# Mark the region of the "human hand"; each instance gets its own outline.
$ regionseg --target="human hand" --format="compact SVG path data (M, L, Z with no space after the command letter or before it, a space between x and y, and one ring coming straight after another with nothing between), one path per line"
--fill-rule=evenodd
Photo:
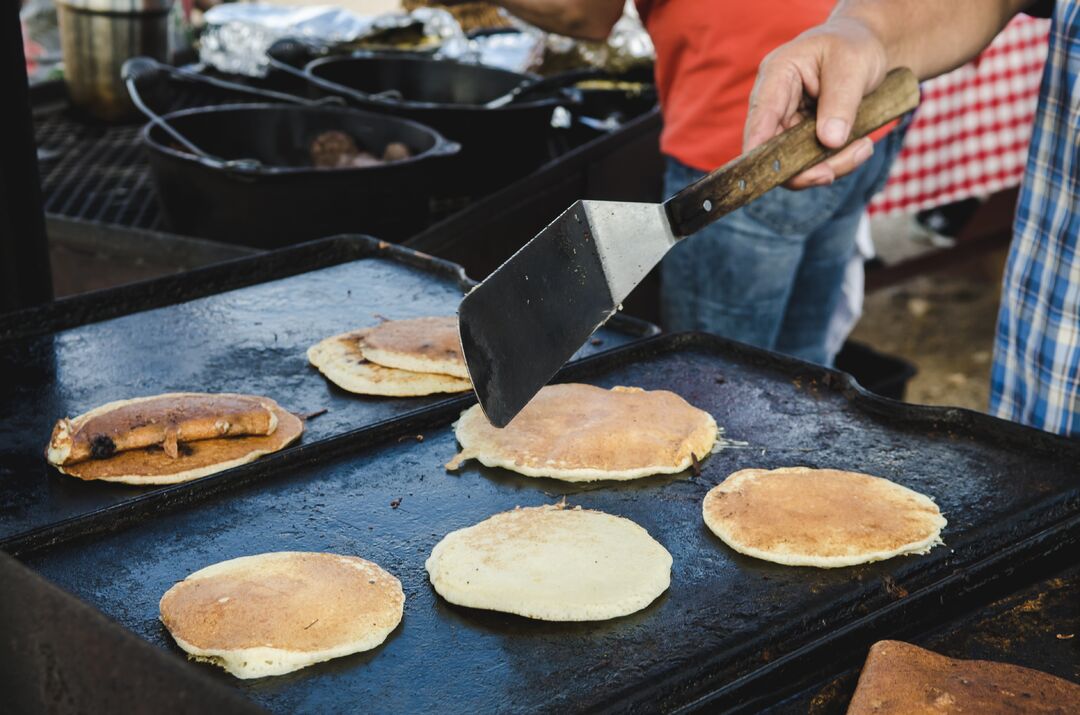
M880 38L865 24L852 18L835 18L824 24L810 30L770 53L761 64L751 97L748 117L744 132L744 153L815 113L806 99L816 100L817 135L820 142L829 148L840 148L847 144L855 116L862 98L880 84L889 68L886 49ZM869 138L861 138L829 158L795 177L784 186L797 189L828 184L857 168L873 154L873 141Z

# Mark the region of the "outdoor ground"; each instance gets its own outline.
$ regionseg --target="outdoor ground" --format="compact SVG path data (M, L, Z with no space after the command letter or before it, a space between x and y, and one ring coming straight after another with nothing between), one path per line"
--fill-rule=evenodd
M999 250L867 295L863 316L852 337L884 352L902 357L918 365L919 374L909 383L906 400L914 403L959 406L985 411L987 407L994 329L1000 294L1000 283L1005 250ZM888 263L921 251L932 250L927 238L907 217L874 221L872 228L875 244L880 256Z

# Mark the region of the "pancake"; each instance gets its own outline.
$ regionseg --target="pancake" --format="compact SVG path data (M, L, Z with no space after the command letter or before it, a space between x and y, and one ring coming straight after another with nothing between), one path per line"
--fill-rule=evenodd
M930 498L882 478L838 470L792 467L773 470L746 469L734 473L707 493L703 503L703 519L712 532L739 553L791 566L842 567L886 559L903 554L923 554L942 542L939 534L947 522Z
M268 398L259 398L272 407L277 426L272 434L263 436L226 437L179 444L178 457L171 457L159 446L121 452L105 459L93 459L73 464L55 465L60 472L84 480L97 480L140 485L172 484L193 480L251 462L264 455L280 450L298 439L303 433L303 422Z
M460 344L457 316L447 316L387 321L370 329L363 341L361 349L365 358L379 365L413 372L445 374L467 380L469 376Z
M231 436L264 436L273 433L277 424L272 402L263 397L226 393L188 393L165 394L111 402L71 419L63 418L55 425L47 451L47 459L54 465L72 464L96 458L106 458L120 452L152 446L161 446L173 457L177 457L177 443Z
M401 397L419 396L443 393L459 393L472 389L469 380L443 374L414 372L386 367L370 362L365 358L361 348L364 338L371 329L367 328L329 337L309 348L307 354L309 362L314 366L329 380L343 389L356 394Z
M993 661L953 659L900 641L880 641L871 648L846 715L935 715L951 713L976 713L980 715L1080 713L1080 685L1033 669Z
M463 606L505 612L547 621L587 621L617 618L645 608L670 586L671 555L641 527L628 519L561 504L517 509L495 515L471 527L451 532L436 545L425 565L434 588L446 601Z
M627 387L602 388L581 384L546 385L504 429L494 428L477 405L465 410L454 429L463 450L445 466L452 471L467 459L475 459L489 467L500 467L533 477L549 477L571 482L635 479L652 475L679 473L710 453L717 439L717 424L710 414L694 407L674 393Z
M160 600L160 618L178 645L194 659L214 663L238 678L245 679L285 674L318 662L376 648L399 625L403 614L404 594L399 580L373 563L357 557L311 552L274 552L232 559L198 570L170 588Z

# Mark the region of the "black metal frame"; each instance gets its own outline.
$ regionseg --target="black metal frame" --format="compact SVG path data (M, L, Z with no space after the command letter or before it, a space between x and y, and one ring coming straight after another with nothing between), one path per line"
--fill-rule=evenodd
M52 298L52 285L41 193L30 110L29 93L18 3L9 2L6 9L0 10L0 92L5 98L5 129L0 135L0 311L13 310L46 302Z
M365 236L342 235L308 242L269 252L241 257L178 274L60 299L44 305L23 310L0 314L0 340L40 335L249 286L359 259L379 255L457 282L464 291L476 285L460 265L416 250ZM608 324L612 328L644 337L659 332L655 326L634 317L616 314Z
M1080 604L1076 601L1080 587L1080 564L1061 567L1062 558L1049 561L1024 562L1017 565L1035 584L1015 592L1006 583L986 590L978 600L970 599L970 608L957 608L958 603L950 604L948 621L937 627L921 628L916 624L907 624L900 630L886 635L889 640L903 640L952 658L988 660L1031 668L1073 681L1077 678L1076 634L1080 632ZM843 715L857 684L865 653L855 650L831 663L832 670L798 694L768 709L769 713L799 715Z
M966 410L905 405L865 392L848 375L704 334L663 335L578 362L561 371L558 380L658 384L678 382L689 398L703 399L706 390L735 390L730 399L744 415L744 430L771 424L757 439L783 439L808 425L828 425L836 409L858 412L858 422L876 438L843 431L816 456L784 457L784 450L802 442L774 445L778 455L763 457L737 451L705 460L701 478L657 483L548 486L486 469L458 486L435 474L433 488L472 498L472 508L489 508L484 499L500 493L499 503L534 503L566 493L572 501L602 509L606 501L624 506L632 519L696 518L702 491L738 464L795 460L839 467L848 459L891 460L883 445L908 435L931 448L902 457L911 479L930 480L940 501L968 504L963 513L946 513L956 525L945 535L949 545L922 557L896 559L863 567L822 571L785 569L740 557L713 540L688 547L666 540L678 563L722 548L741 574L717 603L717 593L697 592L697 601L679 604L714 614L751 607L747 615L714 622L720 634L744 617L759 626L734 642L718 640L706 630L674 630L680 609L657 608L605 626L603 642L628 657L620 638L647 628L669 635L654 643L653 666L616 688L577 692L572 678L560 677L566 691L580 709L610 711L632 709L757 711L857 661L874 640L934 626L992 593L1029 584L1034 569L1069 563L1080 541L1080 486L1072 477L1080 460L1080 443ZM312 512L306 502L335 503L324 480L355 465L370 464L349 481L349 498L388 491L416 493L424 487L415 481L449 445L447 426L469 399L444 403L404 419L275 455L234 471L231 479L213 477L139 501L118 520L115 514L94 515L66 526L68 543L56 547L50 538L11 545L31 564L96 603L101 593L80 587L81 577L61 564L109 571L98 559L132 558L128 544L177 542L191 545L215 523L246 524L245 514L264 513L266 504L290 504L274 517L274 528L295 531ZM437 535L419 534L389 506L362 514L377 540L403 544L412 597L416 596L418 563L410 544L432 542ZM589 634L594 626L527 624L503 616L451 609L445 617L462 618L484 629L558 641ZM985 464L1002 490L1011 490L993 510L980 504L981 491L960 481L975 475L931 472L962 463ZM788 583L777 588L806 603L755 601L774 592L754 580L763 577ZM246 550L277 542L275 537L258 537L238 526L236 537ZM677 640L681 656L694 655L692 666L658 666ZM325 538L367 539L331 520ZM443 668L430 663L435 682L422 673L409 688L436 687ZM120 620L131 627L149 622L150 613L124 613ZM146 567L159 579L181 566L169 561ZM105 591L125 600L134 583L112 583ZM828 601L810 597L809 584L831 590ZM330 671L363 679L362 664ZM412 471L395 472L394 460L411 456ZM1004 503L1025 505L1002 519L997 511ZM430 521L431 530L447 528L445 511ZM250 690L257 699L271 698L277 688ZM550 688L550 684L529 681L521 688ZM301 675L280 687L310 683ZM587 668L553 661L551 668ZM1012 467L993 463L1007 453ZM958 495L942 494L951 483ZM634 666L616 659L613 668ZM792 415L790 426L775 418ZM114 538L103 533L125 529Z

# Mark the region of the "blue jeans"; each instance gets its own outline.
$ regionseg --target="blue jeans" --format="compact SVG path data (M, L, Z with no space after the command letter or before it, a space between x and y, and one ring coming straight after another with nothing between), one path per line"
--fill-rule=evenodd
M825 351L828 326L839 299L846 265L854 254L856 230L868 200L885 184L890 166L903 140L903 126L876 143L874 155L860 169L830 185L799 191L777 188L677 244L661 263L661 313L664 326L669 331L700 330L827 365L834 358ZM664 192L670 196L700 178L704 174L669 157Z

